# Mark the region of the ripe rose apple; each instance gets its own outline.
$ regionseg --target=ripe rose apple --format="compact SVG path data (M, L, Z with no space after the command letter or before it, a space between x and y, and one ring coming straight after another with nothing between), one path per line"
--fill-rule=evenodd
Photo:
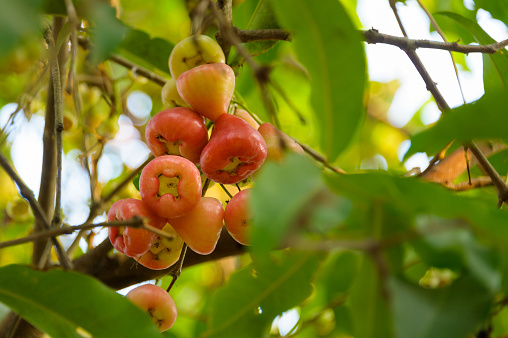
M160 216L170 218L183 216L197 205L201 197L201 182L200 173L194 164L185 158L173 155L164 155L154 159L147 164L140 175L139 185L141 198L150 209Z
M133 257L137 257L147 252L156 240L156 235L150 231L139 228L127 227L115 227L113 226L109 228L109 237L112 244L118 251L123 253L128 256ZM108 213L108 221L121 220L128 220L136 216L148 219L148 224L157 228L162 229L166 223L165 219L155 214L140 200L128 198L116 202L112 205Z
M292 151L302 155L306 154L303 149L303 148L286 134L281 131L271 124L269 123L263 123L258 129L258 131L262 136L266 142L268 151L267 158L269 160L273 160L278 162L282 161L284 155L284 151Z
M170 238L158 236L156 240L148 251L140 257L139 256L138 262L149 269L156 270L160 270L165 269L175 264L178 260L184 243L182 238L177 233L169 223L167 223L162 230L170 235Z
M235 76L233 70L227 65L223 63L216 63L212 64L208 64L196 67L182 74L177 81L177 88L180 95L196 112L204 116L212 121L216 121L220 115L227 113L230 102L234 91L235 81Z
M133 289L125 295L127 298L136 305L148 313L160 332L166 331L173 326L177 316L177 310L176 305L170 295L165 290L158 286L151 284L144 284Z
M222 204L218 199L210 197L202 197L198 205L187 214L181 217L177 218L168 219L168 221L191 249L197 253L204 255L210 254L214 250L221 233L223 225L224 208Z
M233 115L237 116L241 118L250 124L254 129L258 129L260 125L259 125L249 112L243 109L236 109Z
M145 136L147 144L150 149L155 156L170 155L180 155L195 163L199 162L200 155L202 150L208 141L208 132L202 116L201 116L189 108L176 107L162 111L158 113L150 119L145 130Z
M225 57L221 48L215 40L205 35L194 35L186 38L177 44L172 51L169 58L169 67L171 75L174 79L178 79L181 74L195 67L206 64L213 63L225 63Z
M249 199L250 189L246 189L239 192L235 195L233 197L227 205L225 209L224 218L224 222L227 230L234 239L241 244L246 245L250 245L249 228L251 218L251 214L249 204Z
M176 85L176 81L174 78L170 78L165 84L162 88L161 93L161 97L164 107L169 108L177 107L178 106L183 107L187 107L189 106L180 96L177 90Z
M263 163L267 155L267 151L266 144L261 134L246 122L240 118L229 114L225 114L217 119L209 141L201 153L200 163L202 172L210 179L216 182L224 184L233 184L241 181L256 171Z

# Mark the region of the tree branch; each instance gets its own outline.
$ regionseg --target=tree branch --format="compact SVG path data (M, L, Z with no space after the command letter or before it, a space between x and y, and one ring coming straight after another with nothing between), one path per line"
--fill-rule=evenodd
M501 206L504 202L508 201L508 187L504 180L497 172L482 152L474 142L472 142L465 144L471 151L475 156L482 167L486 172L492 180L493 184L497 187L498 192L499 201L498 206Z
M444 50L468 54L471 53L482 53L493 54L508 46L508 39L496 43L485 45L462 45L455 42L443 42L420 39L412 39L380 33L377 29L370 29L365 31L361 31L364 41L370 44L374 44L381 43L396 46L403 50L415 50L419 48L424 48Z
M84 255L74 260L75 269L83 273L89 274L100 280L105 284L117 290L124 288L137 283L152 279L160 278L170 273L173 266L163 270L151 270L139 264L133 259L122 254L107 256L107 254L112 248L111 242L107 239L98 246ZM183 268L206 262L217 260L222 258L241 254L245 252L245 247L241 245L232 238L224 227L222 233L218 241L216 248L210 255L200 255L188 249Z

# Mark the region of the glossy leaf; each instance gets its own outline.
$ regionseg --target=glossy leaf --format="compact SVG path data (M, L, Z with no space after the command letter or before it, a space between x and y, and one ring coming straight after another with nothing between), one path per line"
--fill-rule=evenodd
M488 94L492 90L494 90L499 87L507 88L508 84L508 55L501 53L497 53L493 54L483 54L484 66L484 72L483 77L485 86L485 90ZM477 22L464 17L456 13L450 12L440 12L439 14L447 17L456 21L469 31L474 36L478 43L484 45L497 42L493 38L489 36Z
M475 8L481 8L489 12L492 16L494 18L498 19L502 21L508 26L508 3L505 1L480 0L475 0Z
M273 2L280 24L284 27L291 30L293 34L293 40L292 44L299 60L308 69L312 82L312 91L311 102L318 123L321 145L322 149L330 161L334 161L343 150L349 145L356 134L364 118L363 109L363 99L366 67L364 51L356 30L341 3L335 0L308 1L304 0L281 0Z
M146 32L126 26L128 30L119 46L119 53L125 55L128 59L133 59L140 64L150 69L156 68L169 74L168 58L174 46L175 45L166 40L159 38L151 38Z
M425 289L401 279L393 278L388 282L393 306L393 315L397 337L404 338L460 338L474 334L483 321L488 318L493 301L491 294L474 279L466 275L454 281L450 286L437 289Z
M415 135L411 138L411 148L405 156L406 158L417 152L424 151L430 154L434 154L450 141L454 139L460 142L483 139L501 139L508 140L508 135L505 128L508 124L508 116L504 111L508 102L506 92L502 90L485 95L475 103L465 105L454 109L444 114L436 124L422 132Z
M91 18L95 25L92 30L91 42L93 47L91 54L91 59L92 63L97 63L105 60L120 44L127 30L125 25L115 18L115 10L107 4L99 2L91 13Z
M205 332L204 337L221 337L225 338L242 336L246 338L251 337L255 338L264 336L275 317L283 312L296 306L306 299L312 292L312 287L311 283L319 262L321 255L309 253L296 253L292 252L270 261L265 260L256 264L247 267L234 273L231 277L227 285L217 290L214 295L211 306L212 311L209 330Z
M307 158L294 154L288 154L284 163L280 165L273 162L265 163L256 181L256 186L252 189L250 202L253 214L252 235L252 253L257 256L265 256L278 245L288 231L302 209L324 188L319 169ZM296 167L299 170L291 170Z
M374 264L368 257L364 257L361 262L360 268L351 293L350 300L354 331L354 337L359 338L393 337L393 331L391 313L387 302L384 282L381 279L377 268Z
M159 333L149 316L126 299L93 278L79 273L59 270L39 271L20 265L11 265L0 268L0 301L25 318L35 326L55 338L80 337L90 335L97 337L158 337Z

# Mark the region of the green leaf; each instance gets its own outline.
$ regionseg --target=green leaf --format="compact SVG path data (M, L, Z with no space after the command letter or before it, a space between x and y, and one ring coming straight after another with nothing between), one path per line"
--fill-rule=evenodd
M346 251L332 254L324 263L317 278L321 287L326 294L326 300L329 302L335 300L350 289L356 276L360 264L360 257L357 253Z
M365 204L371 204L380 201L390 205L392 212L398 212L400 216L405 216L408 224L418 215L433 215L450 219L459 219L469 223L474 229L478 229L478 235L487 238L494 243L504 250L508 247L508 213L498 209L493 205L481 199L475 199L461 196L434 183L420 181L414 178L406 178L391 176L384 173L368 173L364 174L336 175L325 175L328 184L337 194L347 197L353 202L353 209L363 213Z
M246 28L247 29L255 30L258 29L276 29L280 28L276 20L275 15L273 11L272 4L273 0L260 0L249 23ZM246 44L246 47L251 55L258 55L265 52L269 49L273 47L279 41L273 40L271 41L260 41L250 42Z
M0 268L0 301L8 306L41 330L55 338L82 337L87 333L95 337L160 337L159 333L149 316L125 298L91 277L74 272L55 270L43 272L19 265L11 265Z
M353 321L354 333L354 338L364 338L393 337L393 330L390 310L384 292L385 285L384 285L377 268L369 258L364 257L361 262L360 268L352 290L350 299L351 307L351 313Z
M498 262L494 251L490 248L480 243L475 239L470 231L466 229L461 221L443 219L427 215L423 215L417 218L416 223L417 231L425 235L423 238L412 243L415 248L424 262L431 266L439 268L447 268L460 271L466 269L470 272L471 276L477 279L484 287L493 293L499 291L501 284L501 277L497 269ZM436 229L447 229L449 230L436 231Z
M474 334L476 329L488 318L493 301L493 296L474 279L467 275L459 278L446 288L434 289L425 289L401 279L395 278L390 279L389 286L393 309L394 326L399 338L461 338Z
M258 257L265 256L278 245L301 210L325 188L321 178L320 170L307 158L294 154L287 154L284 163L280 165L273 162L265 163L256 181L255 187L251 189L250 200L253 215L252 228L252 254Z
M0 6L2 10L0 13L0 57L4 56L18 44L31 35L39 34L40 37L42 37L41 25L42 21L40 14L42 4L41 0L20 0L16 1L6 0L0 0Z
M411 138L411 148L405 156L406 158L417 152L424 151L430 154L433 154L440 150L444 145L454 139L460 142L475 140L501 139L508 140L508 134L505 129L508 124L508 114L504 113L508 100L505 90L498 90L491 93L487 93L475 103L464 105L454 109L444 114L436 124L422 132L415 135Z
M308 70L312 80L312 92L311 101L318 125L322 150L331 162L335 161L340 153L349 145L359 129L364 118L363 107L364 88L366 79L366 70L364 50L354 26L341 3L336 0L309 1L303 0L280 0L273 2L279 21L283 27L290 29L293 34L293 44L298 58Z
M493 54L483 54L484 71L483 75L485 91L487 93L501 86L501 87L506 88L508 84L508 55L500 53ZM456 21L469 31L476 39L478 43L484 45L497 42L487 34L476 21L471 20L453 12L440 12L436 14L445 16Z
M134 185L137 191L138 190L139 192L139 182L141 174L142 173L138 173L134 178L132 182Z
M95 64L105 60L120 44L127 31L127 29L125 25L115 17L115 9L105 3L98 3L94 8L94 9L91 13L91 18L94 24L92 28L91 42L93 47L90 54L91 62Z
M151 38L146 32L126 26L127 30L125 37L121 42L119 48L120 54L123 54L130 59L135 58L136 62L150 69L157 68L169 74L169 70L168 59L174 45L166 40L159 38Z
M481 8L489 12L492 16L492 17L503 21L505 25L508 25L508 2L504 1L481 0L476 0L475 5L476 9Z
M312 292L312 281L322 255L318 254L306 253L285 252L283 256L275 260L265 260L259 264L254 264L236 272L232 275L227 285L217 290L213 297L211 306L212 310L209 331L205 332L204 337L219 337L223 338L234 337L256 338L264 336L274 318L281 313L298 305L306 299Z

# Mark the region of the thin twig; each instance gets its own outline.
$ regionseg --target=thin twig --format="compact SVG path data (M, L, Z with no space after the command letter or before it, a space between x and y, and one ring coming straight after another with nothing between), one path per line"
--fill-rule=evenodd
M439 26L430 12L422 2L421 0L417 0L417 1L420 6L424 11L429 19L432 25L441 37L445 43L449 43L444 33ZM459 76L459 74L457 66L455 60L451 51L449 51L449 53L454 69L457 80L461 94L464 104L466 104L466 102L461 82Z
M35 218L41 222L46 230L50 230L51 228L50 224L45 215L41 207L35 198L34 194L31 190L16 173L9 164L5 157L0 153L0 165L17 185L19 189L21 196L28 200L34 214ZM72 264L62 247L55 237L51 237L52 242L55 247L61 265L66 269L72 269Z
M233 197L231 194L223 184L219 184L220 186L223 190L228 195L231 200Z
M404 37L407 38L408 36L405 30L404 26L398 13L398 11L396 7L396 1L394 0L389 0L389 4L391 8L398 23L400 29Z
M294 141L299 144L307 154L308 154L317 161L321 163L327 168L339 174L347 174L345 173L347 172L340 168L334 166L329 163L328 162L323 156L305 144L301 143L296 140Z
M508 187L504 179L500 176L492 165L488 160L483 153L474 142L471 142L466 144L471 151L477 159L479 163L489 176L491 178L494 185L498 191L498 195L499 199L498 206L502 206L504 202L508 201Z
M183 267L183 263L187 252L188 246L186 243L184 243L178 260L174 267L172 269L170 273L172 277L172 279L167 289L168 294L170 291L181 274L181 272Z
M134 170L124 179L115 187L115 189L105 196L99 201L91 206L89 216L87 222L94 218L99 210L107 203L128 184L132 182L132 181L138 174L154 157L151 153L148 158L144 163ZM81 238L84 234L86 230L81 230L76 237L73 242L70 246L67 251L70 255L77 247Z
M145 227L143 221L138 218L131 218L133 219L118 221L114 221L98 223L85 223L80 225L72 226L64 225L58 228L53 228L49 230L41 231L25 237L4 242L0 242L0 249L6 247L18 245L34 241L39 239L71 234L76 231L81 230L88 230L99 227L109 227L113 226L118 227L122 226L139 227L144 228L151 231L152 229Z
M493 54L508 46L508 39L496 43L485 45L462 45L455 42L444 42L421 39L410 39L381 33L375 29L370 29L365 31L361 31L364 41L370 44L375 44L379 43L392 45L404 50L411 49L425 48L452 51L466 54L473 53L480 53Z
M62 169L62 163L63 143L62 139L63 125L63 107L62 88L59 64L55 42L53 38L52 30L48 27L44 33L44 37L49 46L50 56L50 67L52 75L54 100L55 120L56 149L57 159L56 187L55 210L53 217L52 224L53 227L60 225L61 219L61 213Z

